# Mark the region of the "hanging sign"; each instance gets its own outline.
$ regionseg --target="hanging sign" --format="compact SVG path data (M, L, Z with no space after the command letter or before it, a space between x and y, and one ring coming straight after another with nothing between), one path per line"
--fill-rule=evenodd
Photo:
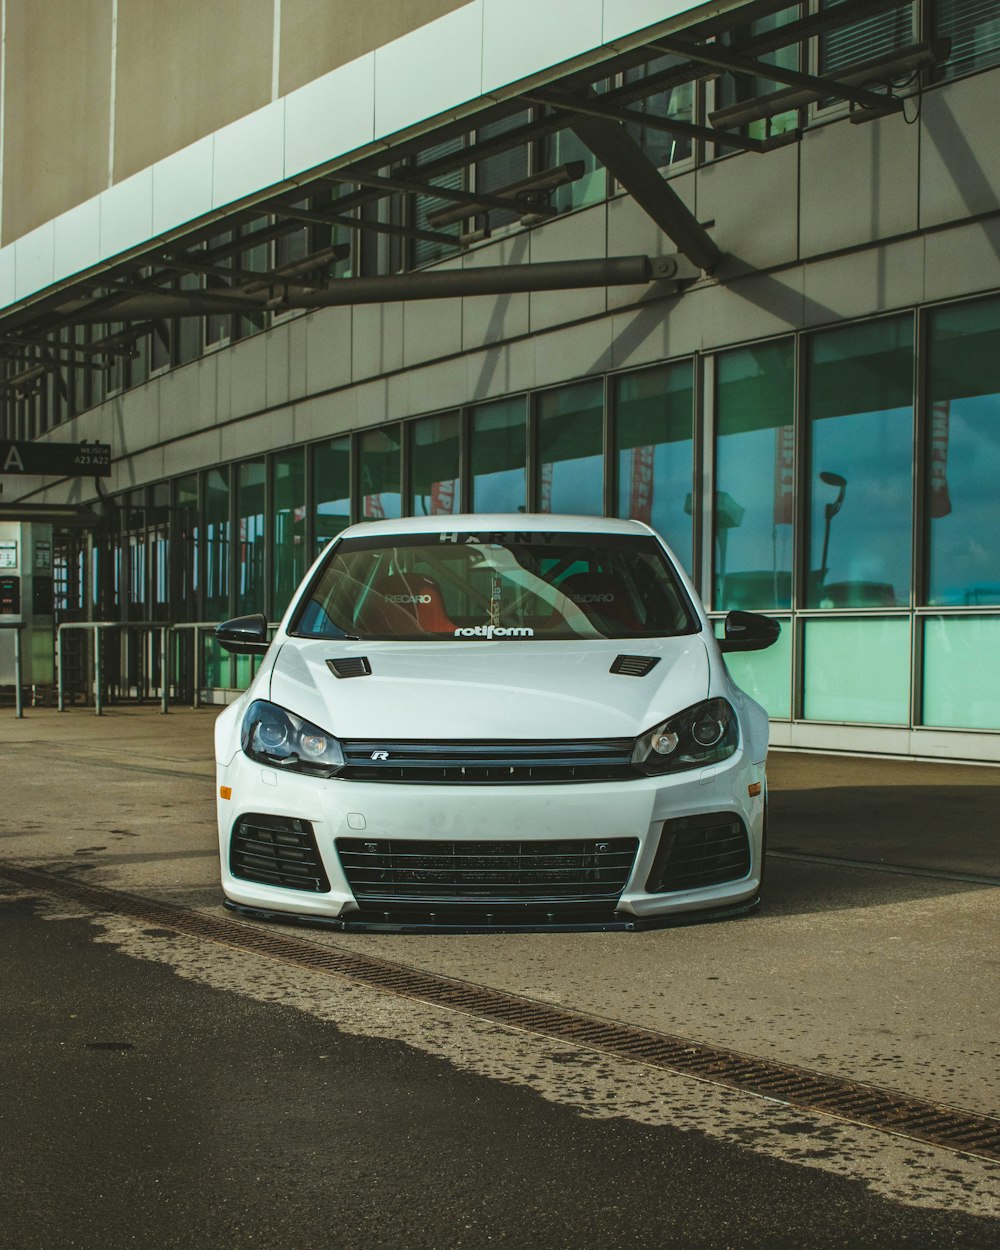
M0 441L0 474L52 476L111 476L111 449L109 444L93 443L65 444L28 441Z

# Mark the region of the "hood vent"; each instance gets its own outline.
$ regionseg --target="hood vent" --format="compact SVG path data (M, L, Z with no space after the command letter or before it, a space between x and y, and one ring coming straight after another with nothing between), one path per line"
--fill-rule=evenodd
M362 677L371 674L371 666L367 657L359 656L328 660L327 665L337 678L342 678Z
M610 668L610 673L639 677L644 677L652 670L659 661L659 657L653 657L621 654L617 656Z

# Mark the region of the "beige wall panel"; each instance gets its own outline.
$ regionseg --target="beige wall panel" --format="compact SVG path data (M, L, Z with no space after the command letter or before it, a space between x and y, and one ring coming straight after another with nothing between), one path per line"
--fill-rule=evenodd
M99 193L107 186L111 47L111 0L7 0L3 209L2 241L5 245L62 212Z
M140 0L119 0L115 164L116 182L270 102L271 95L273 23L273 0Z
M282 0L279 92L284 95L321 75L464 5L469 0L362 0Z

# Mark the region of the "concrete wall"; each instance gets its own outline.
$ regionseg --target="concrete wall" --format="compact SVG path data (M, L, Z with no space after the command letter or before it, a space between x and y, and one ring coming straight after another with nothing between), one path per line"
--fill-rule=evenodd
M119 0L33 0L6 0L2 224L0 243L7 244L137 172L331 70L466 4L464 0L281 0Z
M4 95L3 176L3 242L8 242L103 189L108 184L112 16L111 0L7 0Z

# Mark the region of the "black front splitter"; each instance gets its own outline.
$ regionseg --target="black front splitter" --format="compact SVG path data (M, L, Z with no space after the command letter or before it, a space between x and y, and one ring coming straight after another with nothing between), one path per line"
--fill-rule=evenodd
M344 932L378 932L385 933L444 934L607 932L630 932L707 923L746 915L756 910L760 902L759 896L749 901L698 912L643 918L623 913L612 913L605 919L563 919L492 923L470 917L445 920L430 920L417 913L412 918L386 919L359 913L333 918L259 908L224 899L224 907L247 918L288 925L329 929Z

